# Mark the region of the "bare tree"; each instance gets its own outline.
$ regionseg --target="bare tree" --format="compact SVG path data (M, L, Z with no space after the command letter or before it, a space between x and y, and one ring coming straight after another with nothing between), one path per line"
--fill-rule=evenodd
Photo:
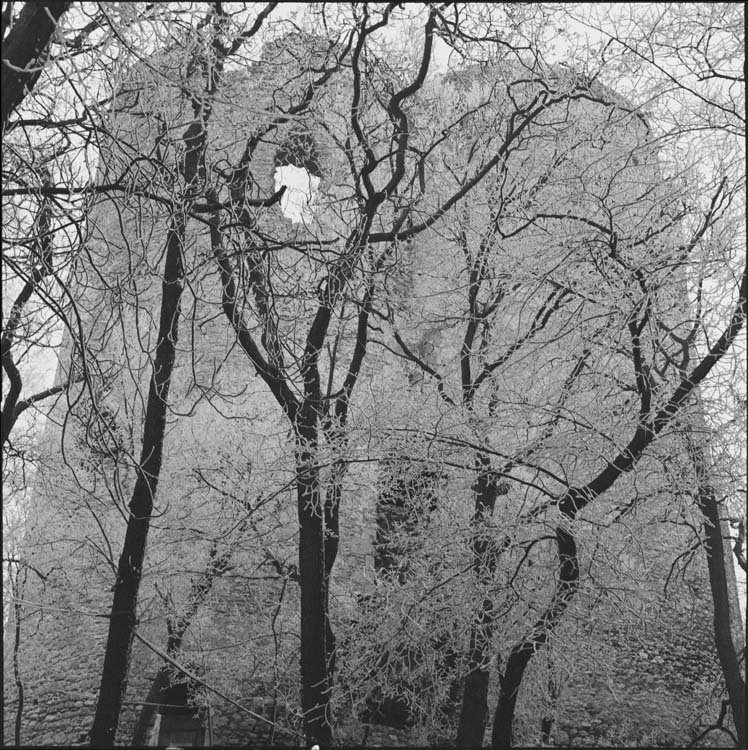
M125 688L136 619L136 608L150 521L160 473L165 429L165 420L178 337L182 290L184 285L184 248L188 217L206 180L205 155L213 97L217 91L226 58L247 39L257 32L274 7L270 4L260 13L250 31L235 40L231 47L227 47L215 36L208 41L212 59L205 57L192 60L191 64L199 68L204 76L203 91L192 97L191 104L195 119L183 133L184 155L178 171L183 193L171 216L166 239L166 252L159 324L153 368L144 423L141 453L126 532L118 567L98 705L90 735L91 747L113 747ZM216 34L221 14L210 11L204 24Z
M691 251L701 242L722 242L727 248L732 238L712 232L711 217L722 212L722 224L743 226L745 175L741 144L745 137L745 78L743 69L744 11L736 5L724 4L713 6L697 6L686 16L675 6L654 6L642 17L624 12L605 21L594 13L571 11L571 15L601 36L602 67L638 89L638 97L666 105L655 110L663 150L675 144L681 154L697 149L700 155L711 154L702 162L692 180L721 185L709 207L705 207L705 217L688 246ZM703 433L703 423L695 409L695 426L686 426L684 436L694 468L696 488L693 495L704 518L705 546L714 607L715 640L740 746L745 746L745 682L731 634L740 615L729 610L726 566L721 529L724 524L712 479L708 475L705 449L696 433ZM706 279L695 258L690 259L689 275L695 277L696 321L680 342L686 349L693 346L698 334L712 335L717 324L704 309L703 294L716 295L716 285ZM722 388L727 394L731 387L718 385L719 381L739 382L745 377L725 369L732 366L740 373L740 363L724 363L711 389ZM729 278L737 273L724 257L721 272ZM719 423L726 420L718 411L707 416ZM693 355L684 350L683 363L688 363ZM684 115L672 118L669 112L681 111ZM699 404L709 388L699 391ZM737 457L738 466L745 462Z

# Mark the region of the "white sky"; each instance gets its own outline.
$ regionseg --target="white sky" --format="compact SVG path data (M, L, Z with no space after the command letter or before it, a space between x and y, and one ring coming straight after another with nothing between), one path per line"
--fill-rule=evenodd
M283 215L294 223L308 223L314 218L314 199L320 184L320 178L307 172L305 169L290 165L278 166L275 173L275 192L284 184L288 189L281 198L280 205Z

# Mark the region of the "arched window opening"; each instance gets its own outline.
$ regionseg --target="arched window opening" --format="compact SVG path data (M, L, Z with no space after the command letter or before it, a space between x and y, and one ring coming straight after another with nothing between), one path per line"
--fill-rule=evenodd
M286 191L281 200L280 205L283 215L293 223L308 223L313 217L317 193L321 179L321 171L319 165L319 157L313 136L309 132L296 131L291 133L277 151L275 159L275 191L279 190L281 186L286 185Z

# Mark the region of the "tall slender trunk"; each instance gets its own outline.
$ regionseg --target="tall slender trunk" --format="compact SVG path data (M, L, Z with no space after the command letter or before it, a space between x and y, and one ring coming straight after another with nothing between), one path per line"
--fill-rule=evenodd
M331 627L328 620L328 571L325 559L325 517L316 452L318 437L317 417L309 403L305 403L300 412L300 421L297 425L298 442L296 465L296 473L299 531L299 566L301 605L301 654L302 708L304 716L304 729L307 742L328 747L333 743L329 707L331 694L330 664L333 648Z
M212 111L212 101L208 98L193 98L194 119L183 133L184 154L180 169L185 188L184 198L171 217L166 239L166 256L163 280L158 334L145 417L141 455L129 511L128 523L117 572L99 698L90 737L91 748L113 747L126 687L127 675L137 619L136 610L153 504L156 496L162 461L167 404L174 365L185 273L183 256L188 216L205 178L205 154L208 124ZM208 78L206 93L215 93L222 63L219 59Z
M556 539L559 561L559 575L552 601L545 613L536 623L530 635L512 649L503 674L500 678L499 698L495 714L492 735L492 749L512 747L513 735L512 731L518 693L527 666L534 653L546 643L547 639L578 589L579 581L579 569L575 539L571 533L561 527L556 528Z
M168 237L157 346L150 384L144 427L141 457L133 493L125 538L118 566L98 702L90 737L91 748L113 748L126 686L127 675L136 623L136 610L152 510L161 468L168 396L174 364L184 279L183 246L186 217L178 214L173 220Z
M456 741L456 747L482 747L488 716L489 675L487 659L490 641L493 633L493 622L494 616L493 603L490 599L484 598L472 626L470 640L469 672L465 681L462 705Z
M709 480L705 449L694 434L692 428L688 425L686 435L688 449L695 469L697 484L696 502L704 518L703 526L707 564L712 600L715 644L726 687L740 746L746 748L746 687L732 633L731 623L740 616L739 612L731 611L727 576L725 567L726 553L722 534L723 524L720 518L719 507L712 484Z
M20 569L13 574L13 570L9 570L9 575L11 586L11 591L14 598L13 613L14 621L13 654L12 660L14 680L16 688L17 700L14 728L14 740L16 747L21 747L21 733L24 704L24 686L20 670L19 656L21 637L21 612L22 608L20 602L22 595L23 582L18 583L21 573ZM24 569L24 583L27 573Z
M325 499L324 516L324 538L325 594L324 606L326 625L326 646L329 651L327 656L328 662L328 677L331 684L335 673L336 659L336 642L329 618L329 595L331 574L337 557L339 546L339 510L342 497L342 480L347 468L346 464L342 460L337 462L333 468L333 476Z
M462 705L456 741L457 747L474 747L482 745L488 718L488 705L490 644L493 633L494 609L492 599L485 597L482 601L471 628L468 674L465 680ZM493 516L496 499L500 491L491 472L488 458L480 454L476 458L478 476L474 486L475 508L473 519L472 549L474 560L474 568L479 586L487 585L494 576L496 567L496 556L489 551L489 543L485 536L484 524Z

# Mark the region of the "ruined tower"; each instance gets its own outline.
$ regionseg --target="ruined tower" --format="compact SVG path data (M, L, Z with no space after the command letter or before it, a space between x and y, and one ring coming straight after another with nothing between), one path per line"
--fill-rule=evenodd
M356 400L341 517L341 550L331 586L343 682L353 695L354 716L340 716L346 742L361 741L360 724L394 727L381 741L435 741L416 723L427 716L444 729L454 724L466 632L473 614L470 596L482 592L469 573L450 582L445 571L469 569L473 482L471 440L486 439L498 456L522 434L526 464L510 469L502 458L493 527L498 539L521 513L530 486L548 491L528 455L536 437L559 463L593 462L619 434L580 438L574 428L544 438L544 425L553 419L552 393L579 423L593 413L630 408L620 395L606 404L603 386L564 385L601 334L590 316L543 323L549 360L498 379L478 394L483 417L447 407L434 372L447 373L446 394L459 405L459 379L465 287L463 255L478 254L496 201L503 200L508 220L498 235L489 278L500 314L484 345L511 349L569 295L594 294L596 256L566 273L561 262L579 240L574 235L545 241L538 231L514 239L531 203L551 214L585 209L598 186L624 195L627 182L656 183L656 158L643 146L636 164L624 158L647 125L638 117L584 100L571 106L564 128L541 134L462 208L464 246L456 224L437 224L393 248L393 265L380 271L381 297L395 312L387 322L403 341L398 351L383 322L364 366L367 388ZM165 457L141 591L139 621L119 742L237 745L298 742L298 604L291 444L283 414L248 362L221 310L221 284L211 252L209 226L192 216L186 248L188 287L168 418ZM26 534L21 638L15 649L23 696L22 741L71 745L84 741L96 700L116 556L121 544L150 370L168 207L134 194L95 207L81 273L85 346L70 342L62 370L89 367L87 387L73 388L54 412L40 451L47 466L34 488ZM705 702L718 674L702 560L670 570L684 536L680 527L665 540L662 531L689 513L684 504L669 505L655 461L641 480L623 484L586 516L579 531L580 559L588 577L569 616L554 633L553 649L535 661L526 686L557 743L683 741L689 716ZM309 256L330 251L323 239L344 236L351 185L342 142L350 82L344 72L320 89L310 109L283 118L332 47L299 35L268 45L250 70L229 70L215 102L206 170L216 201L227 201L241 159L253 142L246 195L259 203L276 193L291 167L307 174L301 193L258 209L252 230L268 241L260 262L277 280L277 321L292 346L300 343L293 321L315 307L321 273ZM190 114L187 93L199 77L169 55L133 72L114 101L111 142L102 152L101 181L107 183L134 169L141 185L169 186ZM499 635L504 655L537 615L530 591L550 596L555 562L548 546L518 589L507 573L495 606L511 605ZM500 92L529 97L508 70L492 79L467 71L431 83L422 93L420 128L450 103L465 103L486 80ZM457 147L445 155L418 211L435 210L473 156ZM507 125L500 102L465 129L465 141ZM353 348L354 293L336 322L340 352ZM515 212L501 182L519 184L521 173L534 186ZM20 706L10 656L6 656L5 717ZM509 562L519 570L535 542L517 533ZM195 683L161 667L170 656L200 679ZM652 206L639 203L616 218L635 224ZM510 305L514 289L536 284L538 294ZM251 259L236 257L247 277L259 270ZM434 424L444 425L452 443L436 439ZM376 687L358 695L366 669ZM530 738L532 716L518 716ZM396 621L395 610L418 613ZM411 635L418 648L399 648Z

